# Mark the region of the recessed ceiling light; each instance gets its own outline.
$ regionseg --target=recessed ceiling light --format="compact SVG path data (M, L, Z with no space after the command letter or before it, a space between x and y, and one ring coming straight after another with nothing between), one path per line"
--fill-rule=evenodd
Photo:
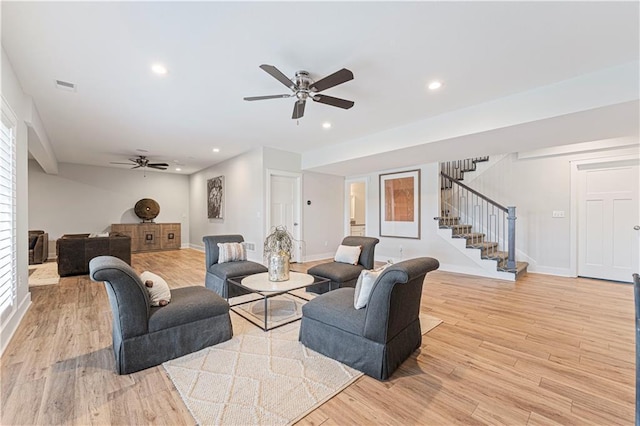
M213 148L213 152L216 153L220 152L220 149L218 148Z
M182 169L178 167L177 168L176 166L175 171L181 171Z
M156 74L161 75L166 75L168 72L167 68L163 65L159 63L156 63L151 66L151 70Z
M436 80L437 81L431 81L433 82L429 83L428 88L431 90L435 90L439 89L442 85L442 83L441 82Z
M322 125L323 128L326 129L330 129L332 126L330 122L324 122Z

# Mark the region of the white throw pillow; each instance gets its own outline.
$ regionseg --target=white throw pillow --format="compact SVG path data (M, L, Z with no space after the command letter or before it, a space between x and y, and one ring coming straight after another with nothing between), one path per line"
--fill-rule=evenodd
M353 246L339 245L338 249L335 255L334 260L337 262L346 263L356 265L359 259L361 251L361 246Z
M373 288L375 283L384 270L392 263L388 263L380 268L373 270L362 270L357 280L354 295L354 309L361 309L367 306Z
M241 243L217 243L219 250L219 254L218 263L232 262L237 261L243 261L247 260L246 251L244 245Z
M169 303L171 299L171 295L169 287L165 280L161 277L149 271L145 271L139 276L149 295L151 306L164 306Z

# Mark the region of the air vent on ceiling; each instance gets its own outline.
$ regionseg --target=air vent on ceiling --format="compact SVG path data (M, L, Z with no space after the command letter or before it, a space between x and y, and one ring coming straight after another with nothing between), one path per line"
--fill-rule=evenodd
M55 80L55 83L56 87L62 90L71 91L76 91L76 84L74 83L69 82L61 80Z

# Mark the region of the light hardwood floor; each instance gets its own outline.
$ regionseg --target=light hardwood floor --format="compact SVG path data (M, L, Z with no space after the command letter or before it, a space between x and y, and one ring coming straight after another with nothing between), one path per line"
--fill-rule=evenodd
M496 424L519 425L596 425L633 424L634 414L635 359L633 286L602 281L554 277L530 273L516 284L437 271L427 275L422 298L422 310L445 321L424 337L422 347L398 369L389 381L381 382L364 376L300 421L301 425L352 425L379 424L407 425ZM126 376L115 375L111 341L111 314L104 286L82 276L63 278L59 285L32 288L32 305L1 359L1 424L195 424L161 366ZM188 250L133 255L134 269L155 271L166 277L172 287L204 284L204 253ZM304 270L310 265L302 264L295 269Z

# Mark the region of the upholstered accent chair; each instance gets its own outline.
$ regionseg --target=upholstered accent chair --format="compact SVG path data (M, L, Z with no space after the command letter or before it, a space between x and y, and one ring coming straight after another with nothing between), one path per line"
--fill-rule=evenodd
M48 247L49 243L48 238L48 233L42 230L29 230L29 259L28 263L31 265L34 264L40 264L46 262L48 258Z
M247 275L252 275L269 271L264 265L248 260L219 263L219 252L218 243L240 243L244 242L243 236L238 234L220 235L204 236L203 241L205 245L205 256L206 276L205 283L206 287L214 291L224 298L229 298L246 294L242 290L233 286L230 290L226 279Z
M440 263L436 259L424 257L404 261L386 268L374 283L366 308L354 309L354 288L341 288L321 295L311 300L302 307L302 316L299 341L312 350L328 356L379 380L385 380L421 345L422 337L419 316L423 282L427 273L438 268Z
M340 245L353 246L361 246L361 251L360 256L356 265L338 262L334 261L317 265L309 269L307 273L313 275L329 279L330 283L321 284L308 287L307 291L320 294L335 289L345 287L355 287L357 279L363 269L373 269L374 265L375 246L380 240L372 237L346 236Z
M89 261L90 276L93 281L104 282L113 314L113 347L116 369L119 374L127 374L158 365L164 362L230 339L233 336L228 303L212 291L200 286L184 287L171 290L171 300L168 305L160 307L151 307L147 290L137 274L127 263L113 256L98 256Z

